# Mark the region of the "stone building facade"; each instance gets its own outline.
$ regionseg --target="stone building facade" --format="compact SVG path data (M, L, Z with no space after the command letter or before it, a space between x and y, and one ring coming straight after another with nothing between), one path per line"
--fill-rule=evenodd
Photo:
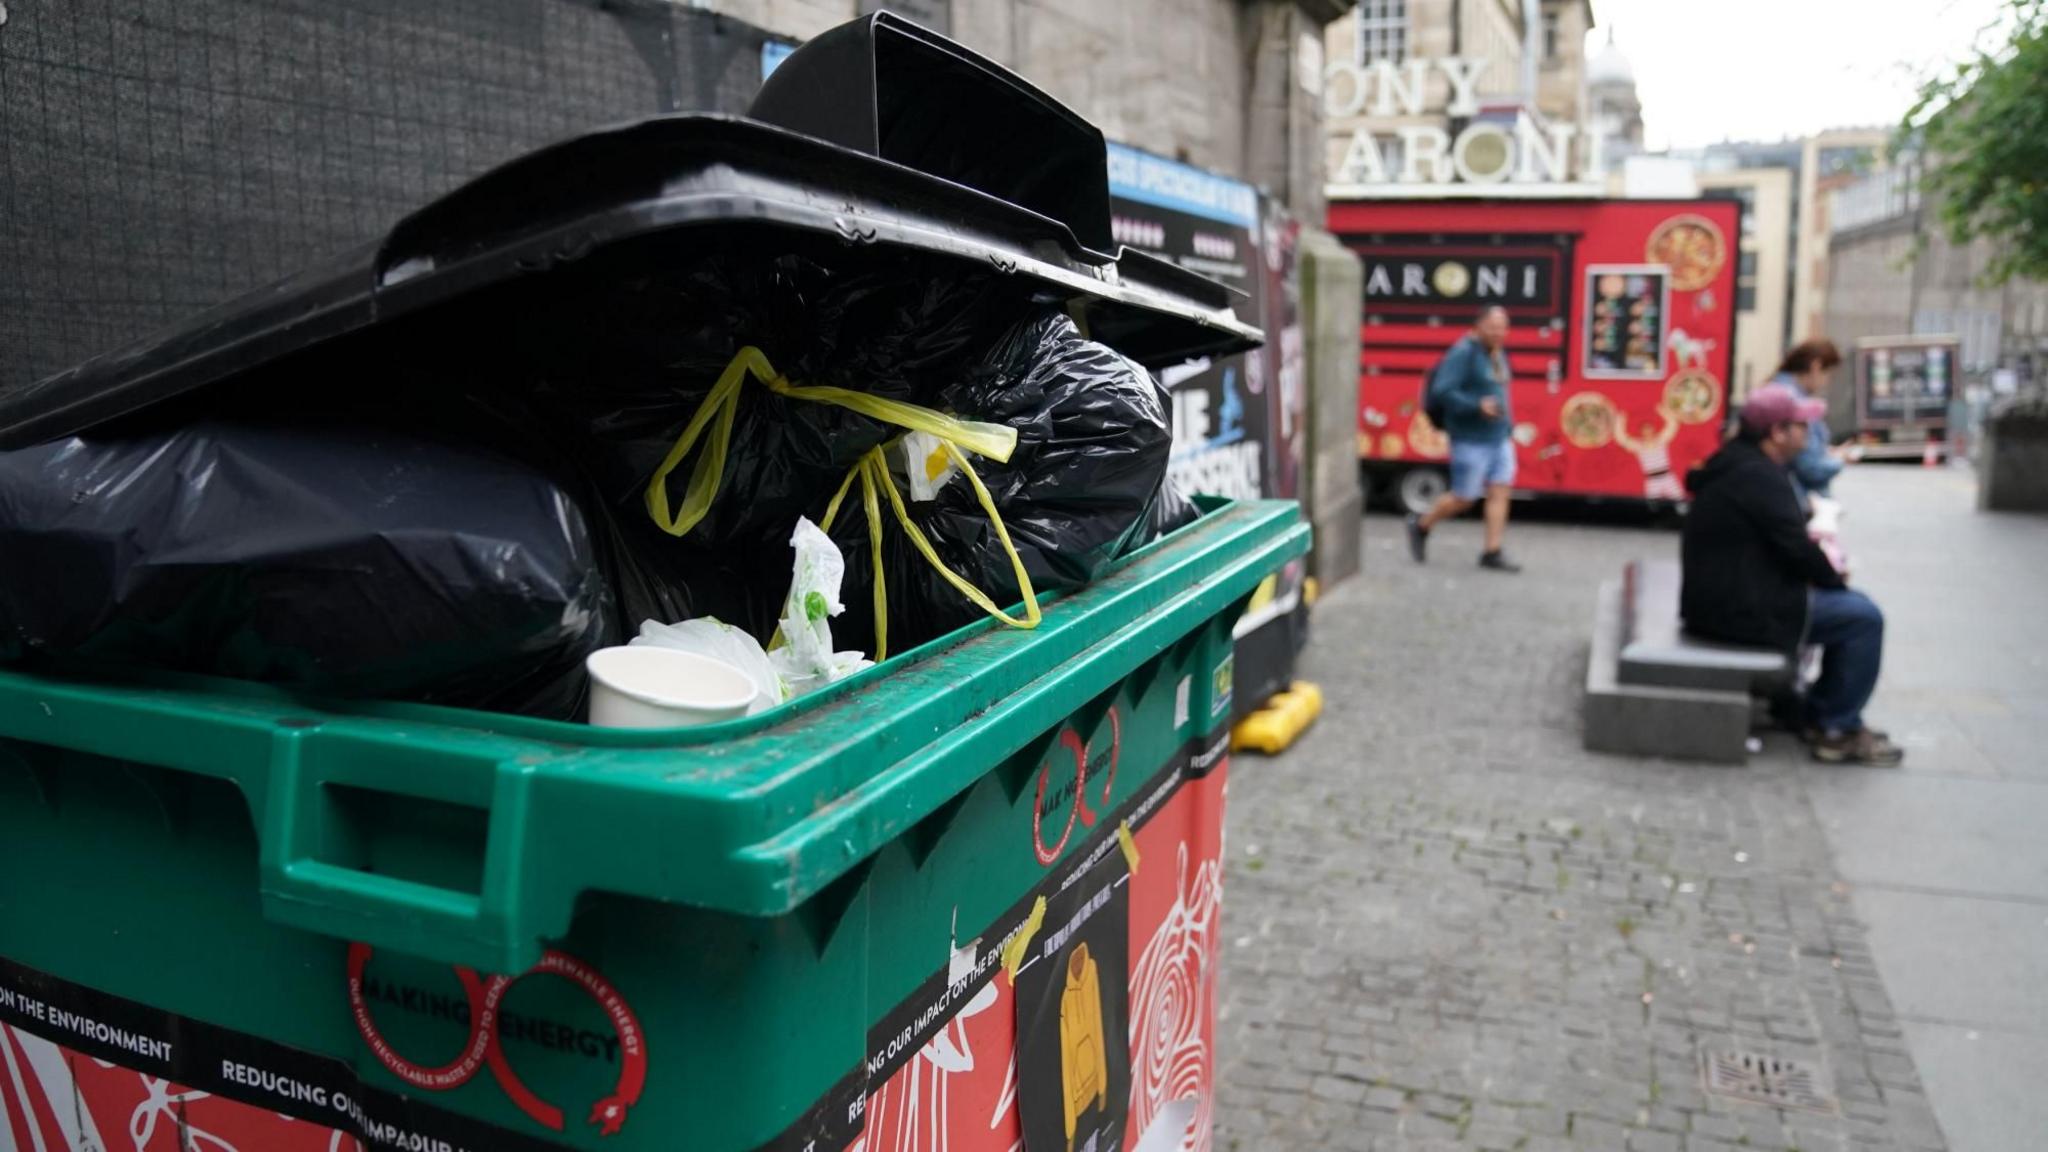
M1538 107L1546 118L1555 121L1585 122L1588 118L1588 60L1584 49L1587 37L1593 26L1593 7L1585 0L1544 0L1541 8Z
M1798 260L1793 274L1792 331L1793 341L1828 333L1829 297L1833 284L1841 280L1830 260L1833 235L1837 230L1829 218L1834 194L1884 166L1884 151L1890 142L1891 130L1880 128L1845 128L1828 130L1803 141L1799 189L1795 198Z
M1572 133L1574 154L1583 150L1587 111L1585 40L1594 16L1588 0L1361 0L1326 29L1328 162L1333 184L1350 187L1429 180L1433 164L1413 159L1420 142L1413 133L1443 132L1452 149L1471 123L1485 120L1501 127L1506 141L1515 141L1516 116L1527 113L1543 133L1563 126ZM1457 163L1488 172L1515 161L1504 144L1479 141ZM1456 182L1449 170L1436 173L1443 184ZM1361 153L1364 137L1372 141L1374 156ZM1461 61L1462 73L1443 65Z
M1731 401L1739 402L1750 390L1768 380L1782 358L1790 299L1794 174L1786 169L1760 168L1700 172L1696 179L1703 196L1738 199L1744 206L1738 256L1734 361L1729 385Z

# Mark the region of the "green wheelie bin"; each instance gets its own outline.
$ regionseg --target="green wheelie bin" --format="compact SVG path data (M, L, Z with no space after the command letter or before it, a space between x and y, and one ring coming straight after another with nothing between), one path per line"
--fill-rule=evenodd
M0 672L0 1148L251 1150L782 1149L1063 1147L1073 1133L1119 1149L1159 1131L1170 1149L1209 1124L1233 620L1261 579L1307 547L1308 530L1288 503L1224 504L1051 607L1036 632L974 626L772 712L712 727L640 734L407 705L311 708L255 686L81 683Z

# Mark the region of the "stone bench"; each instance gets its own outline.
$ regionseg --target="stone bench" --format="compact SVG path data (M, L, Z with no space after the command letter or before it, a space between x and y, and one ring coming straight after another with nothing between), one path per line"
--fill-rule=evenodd
M1625 566L1622 578L1622 640L1617 677L1621 684L1749 692L1767 691L1788 675L1786 655L1772 650L1706 641L1684 633L1679 616L1681 568L1675 560L1638 560Z
M1706 641L1684 634L1678 618L1680 569L1675 561L1637 561L1627 566L1619 579L1604 582L1600 588L1586 686L1584 744L1589 750L1728 763L1743 762L1751 729L1753 696L1768 692L1790 675L1786 656L1769 650Z

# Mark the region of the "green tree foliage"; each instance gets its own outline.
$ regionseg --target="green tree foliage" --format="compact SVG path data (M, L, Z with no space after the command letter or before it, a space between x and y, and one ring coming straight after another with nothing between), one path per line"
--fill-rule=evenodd
M1994 256L1987 273L1995 283L2015 278L2048 279L2048 0L2009 0L2000 20L1982 37L1975 57L1927 83L1901 125L1901 143L1917 147L1927 160L1922 189L1952 241L1961 244L1983 236L1994 243Z

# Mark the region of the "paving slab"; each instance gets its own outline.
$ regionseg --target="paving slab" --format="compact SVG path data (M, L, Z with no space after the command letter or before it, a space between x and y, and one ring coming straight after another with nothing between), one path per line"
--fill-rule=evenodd
M1845 875L1852 881L2019 897L2048 897L2048 785L1909 773L1850 767L1815 766L1807 770L1807 788Z
M1855 892L1855 906L1869 925L1870 943L1887 978L1895 1010L1902 1016L1981 1029L2026 1030L2048 1036L2048 902L1963 898L1954 894L1864 888Z
M2042 1092L2041 1069L2048 1068L2048 1037L1976 1029L1930 1022L1907 1022L1906 1029L1931 1097L1936 1101L1942 1131L1952 1152L2021 1152L2041 1148L2048 1129L2048 1092Z

